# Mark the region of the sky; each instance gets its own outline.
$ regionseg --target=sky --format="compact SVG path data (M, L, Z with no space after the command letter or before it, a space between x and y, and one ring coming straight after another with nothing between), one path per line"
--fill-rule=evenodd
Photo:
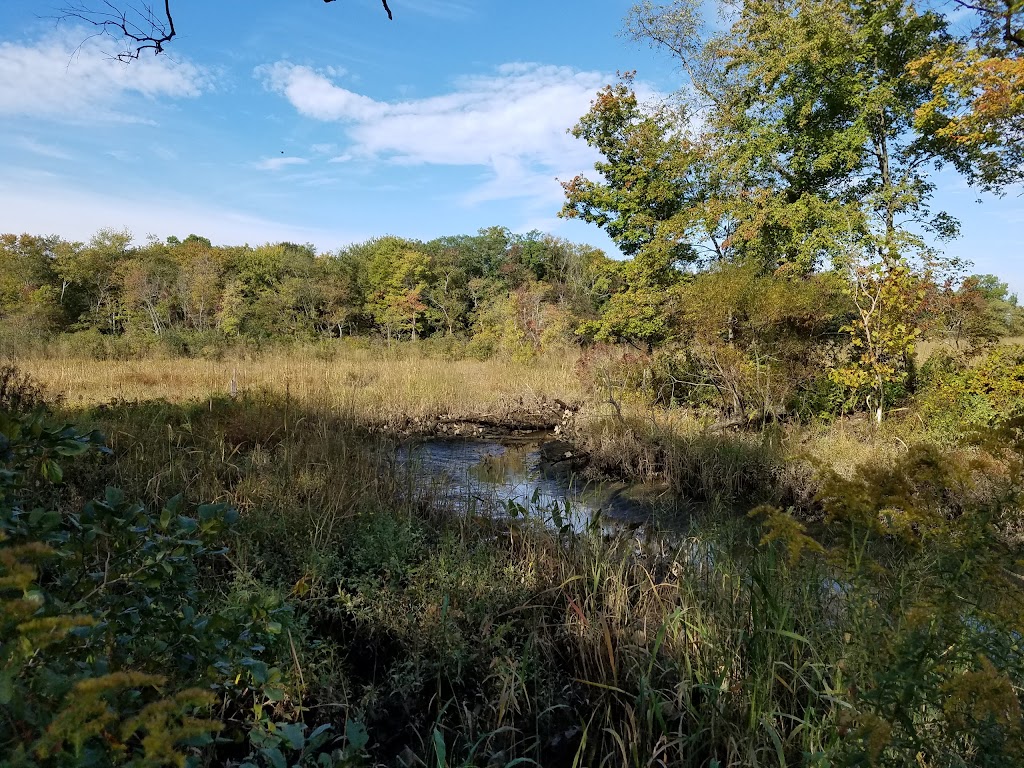
M3 0L0 11L0 232L28 232L84 240L102 227L129 228L137 237L200 234L217 243L310 242L323 252L387 233L424 240L498 225L520 232L536 229L603 248L614 256L618 251L596 226L559 219L562 180L593 170L596 153L567 133L600 87L616 79L616 72L636 70L639 86L647 94L670 93L682 85L672 61L620 35L630 0L571 1L529 0L389 0L395 19L389 22L378 0L173 0L177 36L164 54L124 64L110 58L117 47L81 26L54 19L63 0ZM998 274L1024 297L1024 198L1018 190L1002 198L980 195L951 172L942 172L934 203L962 220L962 237L945 248L948 254L974 262L973 271Z

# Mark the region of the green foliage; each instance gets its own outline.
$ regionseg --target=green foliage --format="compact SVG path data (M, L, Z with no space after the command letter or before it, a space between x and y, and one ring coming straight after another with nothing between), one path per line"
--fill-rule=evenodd
M261 660L278 643L291 614L280 603L260 597L223 602L208 579L226 562L224 541L238 514L223 504L188 509L180 496L169 500L158 513L127 501L122 492L108 487L103 499L68 507L60 489L66 464L104 446L102 434L51 425L42 414L16 416L0 411L0 695L5 715L0 721L0 744L11 765L191 765L219 731L236 739L265 717L265 704L285 699L281 674ZM216 702L224 722L206 717Z
M928 428L935 437L944 442L955 442L966 435L987 427L1000 428L1010 423L1024 412L1024 347L1017 345L991 347L981 358L971 362L947 353L936 353L923 365L921 373L921 389L916 402Z
M595 164L595 169L605 180L597 184L580 175L563 184L567 200L560 215L569 218L580 218L603 228L626 255L634 256L657 252L671 263L692 261L698 255L686 237L694 227L700 227L700 219L693 220L695 203L704 190L696 186L692 169L697 153L684 134L672 127L680 122L680 117L665 109L649 113L644 111L632 90L632 75L627 73L619 84L607 86L599 92L589 111L571 131L601 153L605 159Z
M874 410L876 421L881 422L892 385L904 384L910 374L915 342L922 331L915 321L926 293L909 269L902 265L890 266L880 262L852 266L851 297L856 309L855 319L843 329L851 334L851 353L849 362L831 371L832 380L852 390L854 397L863 396L869 410Z
M577 322L592 319L608 296L614 263L598 250L534 232L519 236L496 226L473 236L446 237L425 243L388 236L353 245L337 253L317 254L312 246L281 243L250 247L216 247L200 236L134 246L129 232L100 231L87 245L53 238L0 236L0 349L22 354L42 348L95 359L127 359L140 356L222 356L226 348L327 340L358 334L379 334L389 339L416 339L442 335L479 336L473 354L483 357L498 351L529 356L542 347L571 343ZM495 323L507 306L509 319ZM496 332L495 324L510 327Z

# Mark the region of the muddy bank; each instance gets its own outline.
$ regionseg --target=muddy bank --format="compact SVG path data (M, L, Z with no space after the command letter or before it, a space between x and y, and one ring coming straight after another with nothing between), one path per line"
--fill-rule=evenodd
M428 437L517 438L530 438L544 434L562 435L572 431L581 404L558 399L518 397L520 398L499 403L487 412L446 413L427 416L403 417L378 426L376 431L401 438Z

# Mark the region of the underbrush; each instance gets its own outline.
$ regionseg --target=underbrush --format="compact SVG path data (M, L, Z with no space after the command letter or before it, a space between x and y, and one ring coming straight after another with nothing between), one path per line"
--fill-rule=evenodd
M609 533L599 523L576 535L560 527L550 510L532 509L511 519L459 513L418 490L394 462L394 449L329 400L252 390L185 403L117 401L62 414L109 436L65 428L42 416L11 416L2 429L6 487L3 508L0 692L33 704L0 721L0 752L26 748L24 764L173 764L175 754L195 765L649 766L1019 765L1024 756L1019 555L1021 465L1012 424L988 442L952 451L900 443L906 433L893 426L891 451L863 451L857 431L716 433L691 425L614 416L589 428L595 454L617 458L624 473L664 472L678 491L701 496L732 512L697 520L684 538L647 528ZM791 458L823 444L846 465L840 473L823 461L809 480ZM800 481L821 509L812 537L790 496ZM52 723L82 723L96 721L77 741ZM166 747L164 762L149 760L146 743ZM751 519L735 512L766 501ZM99 691L88 701L68 692Z

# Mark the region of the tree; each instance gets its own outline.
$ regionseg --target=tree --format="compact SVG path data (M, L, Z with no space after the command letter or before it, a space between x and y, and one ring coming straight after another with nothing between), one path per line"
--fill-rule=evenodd
M961 7L976 12L978 24L974 36L989 46L998 45L1010 49L1024 50L1024 4L1019 0L953 0Z
M882 421L887 400L886 395L890 385L903 383L908 375L915 342L921 333L917 318L925 297L920 281L905 265L891 265L881 261L852 264L850 268L849 294L856 308L855 320L843 329L850 333L852 352L849 363L830 372L835 381L855 391L866 392L865 401L878 423Z
M700 256L701 246L710 240L718 256L723 254L714 226L708 227L706 218L701 216L702 206L709 196L709 187L699 173L699 150L677 125L678 115L667 109L644 110L632 89L633 73L627 73L618 84L607 86L598 93L589 111L570 132L599 151L606 158L594 165L603 180L597 183L580 175L562 184L567 199L559 216L579 219L601 226L626 255L633 256L645 251L660 250L673 262L690 263Z
M16 324L33 329L49 330L60 321L61 311L53 264L54 252L59 242L57 238L6 234L0 236L0 318L5 326L10 327Z
M58 18L84 22L96 28L97 34L110 37L118 41L123 50L116 57L126 62L136 59L145 52L164 53L165 47L179 34L172 16L172 0L164 0L155 7L144 0L105 0L101 3L88 0L75 0L60 8ZM394 18L387 0L381 0L383 8L390 21ZM323 0L328 4L336 0Z
M71 244L59 249L55 256L56 271L62 281L61 298L62 302L68 299L68 289L73 288L84 305L84 311L77 319L84 324L113 333L119 331L121 323L120 312L121 268L132 255L132 234L126 230L103 229L93 236L87 245Z
M966 41L953 39L944 16L895 0L747 0L726 6L731 12L726 31L705 31L696 0L678 0L665 4L643 2L634 7L628 23L634 37L670 51L689 79L671 105L640 107L629 78L602 91L573 131L601 152L604 159L595 166L604 181L596 182L580 177L564 184L567 199L561 215L580 217L604 227L628 256L659 246L679 257L704 245L718 258L756 261L768 269L790 263L806 273L862 249L892 265L926 249L924 233L941 242L958 234L957 222L945 212L930 211L931 169L948 162L985 189L1000 190L1022 177L1020 120L1024 110L1016 75L998 89L1008 68L981 64L977 78L990 81L987 97L949 80L945 62L967 61ZM958 125L962 113L975 116Z
M416 243L393 236L377 239L371 246L372 252L367 271L367 308L378 324L385 332L390 342L392 336L407 331L412 340L418 339L421 317L428 307L422 299L429 282L430 258Z

